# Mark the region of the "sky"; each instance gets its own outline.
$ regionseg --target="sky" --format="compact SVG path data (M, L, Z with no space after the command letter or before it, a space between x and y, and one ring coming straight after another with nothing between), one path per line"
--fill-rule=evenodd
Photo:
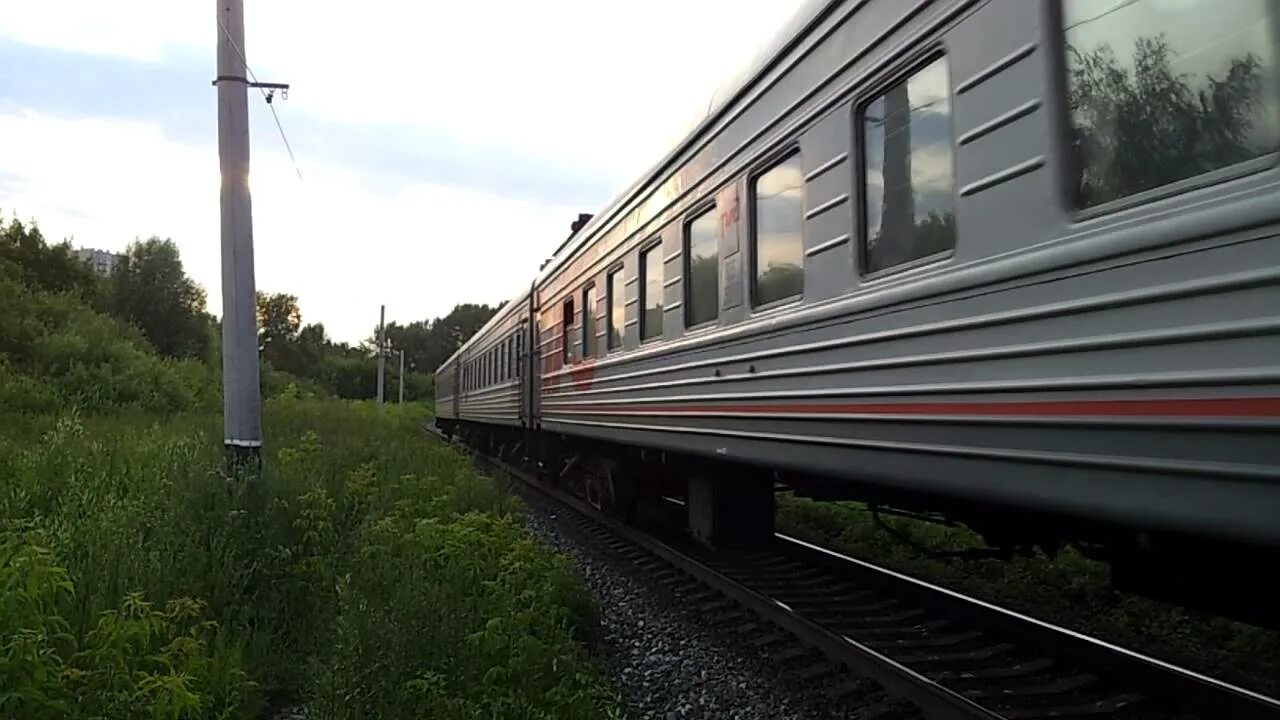
M298 295L304 322L322 322L335 340L355 343L369 336L385 303L388 320L403 323L443 316L458 302L496 303L516 295L565 236L579 212L597 212L661 158L702 116L715 89L749 61L800 6L800 0L568 0L468 2L377 0L341 4L327 0L246 0L246 57L259 81L291 83L288 98L273 100L296 160L292 163L262 96L250 96L251 180L257 288ZM219 206L215 76L216 0L6 0L0 40L0 214L38 222L47 239L119 252L135 239L171 238L180 249L187 271L208 293L210 311L221 316Z

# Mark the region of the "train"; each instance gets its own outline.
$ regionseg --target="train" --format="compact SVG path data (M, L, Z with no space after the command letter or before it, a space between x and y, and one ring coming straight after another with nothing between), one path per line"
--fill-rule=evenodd
M436 370L435 423L441 431L496 454L530 459L549 482L579 472L591 503L620 514L661 493L684 497L691 533L707 543L751 543L774 532L774 494L780 489L823 500L853 500L886 511L965 524L1004 556L1072 547L1109 564L1117 588L1257 622L1274 624L1275 602L1254 584L1280 548L1280 70L1280 10L1269 0L808 0L738 76L717 91L704 117L658 162L599 212L580 215L556 249L490 320Z

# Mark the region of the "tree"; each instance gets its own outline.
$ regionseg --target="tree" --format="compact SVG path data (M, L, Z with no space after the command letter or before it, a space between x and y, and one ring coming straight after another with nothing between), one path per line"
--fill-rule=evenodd
M390 322L386 328L388 350L395 352L405 350L407 363L424 372L432 372L482 327L504 306L505 302L493 307L483 304L464 303L456 305L445 317L427 321L417 321L403 326ZM363 344L368 352L376 357L377 327Z
M70 243L66 241L52 246L47 243L36 223L25 224L15 218L7 224L0 220L0 268L26 286L54 293L70 293L85 301L92 301L97 293L98 279L92 270L73 253Z
M301 314L296 296L283 293L270 294L259 291L256 297L259 345L264 360L276 368L297 374L304 366L298 355L297 339L301 328Z
M206 295L204 291L186 275L177 246L171 240L152 237L147 240L130 244L123 259L111 277L108 304L112 313L137 325L161 354L170 357L207 358L210 341L205 314Z

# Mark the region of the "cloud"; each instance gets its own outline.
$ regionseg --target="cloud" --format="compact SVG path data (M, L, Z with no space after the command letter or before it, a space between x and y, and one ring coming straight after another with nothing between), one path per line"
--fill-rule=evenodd
M575 208L505 198L474 190L426 183L406 183L393 192L370 192L359 175L335 165L315 164L304 185L297 182L285 157L277 151L256 156L251 177L258 289L298 294L306 320L323 322L335 338L358 342L376 321L378 304L386 302L389 318L404 322L443 315L457 302L497 302L520 292L552 245L567 233ZM172 237L178 244L189 273L209 292L210 310L220 315L220 245L217 158L212 150L167 139L157 127L136 121L56 118L29 113L0 115L0 156L6 157L7 178L22 178L5 193L5 211L38 219L46 235L54 241L73 235L78 244L119 251L135 238Z
M358 7L300 0L246 3L246 54L260 79L293 84L287 107L336 124L368 128L412 128L434 137L449 137L464 151L511 151L606 176L622 187L662 156L704 110L714 88L752 54L798 6L797 0L745 3L740 0L654 0L641 6L581 0L546 2L469 3L369 0ZM208 86L217 31L212 6L167 0L134 0L123 7L84 0L44 0L7 15L0 34L24 44L163 65L176 59L200 67L197 85Z
M367 335L385 301L389 318L404 322L442 315L458 302L497 302L511 297L530 281L544 257L563 240L576 213L597 211L665 154L701 116L717 84L752 54L796 8L797 0L770 2L656 0L642 5L566 0L493 4L370 0L359 6L298 0L246 3L247 56L259 79L292 83L288 101L275 101L306 180L299 184L262 99L250 103L258 288L298 294L306 321L322 321L335 337L353 342ZM0 76L0 151L8 175L0 178L0 208L38 219L51 239L74 235L80 244L119 250L134 237L170 236L180 245L188 270L209 292L212 311L219 314L220 268L214 45L217 37L213 4L149 0L110 5L84 0L43 0L8 14L0 29L0 62L24 71Z
M605 203L620 181L591 170L536 156L536 151L467 146L438 130L398 126L371 128L345 125L298 112L286 102L277 101L291 144L303 162L337 163L364 174L367 185L392 188L407 179L464 186L505 196L594 207ZM0 67L23 67L23 72L0 75L0 110L18 111L29 108L61 116L129 119L156 124L167 138L206 145L216 143L216 90L210 85L208 69L195 57L178 58L161 65L127 57L88 58L79 53L22 46L0 39ZM251 106L254 152L277 150L282 146L268 108L256 96Z

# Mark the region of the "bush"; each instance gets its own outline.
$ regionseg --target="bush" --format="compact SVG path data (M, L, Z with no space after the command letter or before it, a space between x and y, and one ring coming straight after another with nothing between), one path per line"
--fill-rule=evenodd
M163 413L208 406L216 389L208 367L194 361L176 361L158 358L138 329L92 310L75 296L50 294L23 286L12 279L0 278L0 303L7 309L0 317L0 396L13 401L4 407L35 412L47 411L55 407L73 407L92 412L132 406Z

